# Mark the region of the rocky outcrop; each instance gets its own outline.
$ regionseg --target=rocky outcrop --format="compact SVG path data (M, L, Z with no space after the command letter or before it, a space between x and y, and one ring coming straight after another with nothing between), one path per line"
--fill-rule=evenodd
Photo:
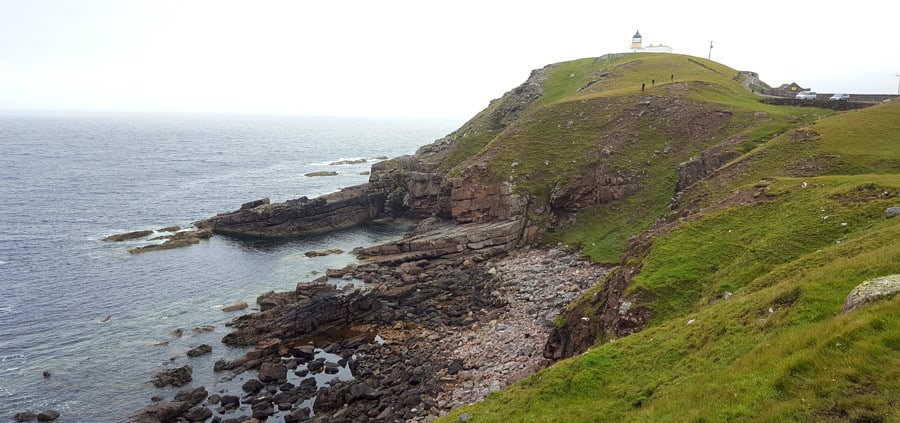
M517 217L524 216L527 210L527 198L514 192L514 185L508 182L495 182L486 169L479 166L473 166L467 168L462 176L450 179L451 185L450 206L452 218L459 223L487 222L492 221L513 219Z
M364 323L377 321L382 305L376 296L368 292L356 291L349 293L333 290L258 313L239 317L230 324L235 331L222 338L225 345L240 346L254 345L266 339L279 338L295 338L328 334L333 331L345 329L348 322Z
M386 195L383 191L371 189L368 184L348 188L311 200L305 197L276 204L265 204L250 208L244 208L228 213L221 214L195 223L198 228L208 229L216 233L236 236L270 238L282 238L314 234L354 226L382 216Z
M145 407L137 412L129 419L129 423L164 423L175 422L180 416L188 411L191 407L190 402L180 401L175 402L163 402Z
M421 218L431 216L450 217L450 208L449 204L450 188L444 179L447 172L440 167L444 154L431 153L421 149L415 156L403 156L377 163L372 165L369 182L374 189L382 190L387 193L385 208L390 214Z
M854 288L847 296L844 303L843 312L849 312L858 308L876 301L882 298L886 298L900 292L900 275L891 275L866 281Z
M568 308L561 316L561 320L553 329L544 347L544 356L549 359L557 360L574 356L583 352L592 346L600 339L612 339L634 333L644 328L651 316L651 311L640 304L639 298L624 298L625 291L633 279L641 271L640 259L649 253L652 239L648 231L630 241L621 265L613 270L602 283L600 290L589 298L583 298Z
M897 216L900 216L900 207L894 206L892 207L888 207L885 211L885 218L888 219L893 218Z
M188 383L192 380L192 367L187 365L181 367L160 372L155 375L152 381L153 385L157 387L174 386L178 387L186 385Z
M413 233L397 241L366 248L359 248L353 251L358 257L382 264L400 263L424 259L444 258L476 254L487 256L511 250L521 242L525 222L520 219L488 223L476 223L459 225L444 221L430 221L427 230Z
M210 238L212 235L212 231L205 229L193 231L186 231L178 232L172 235L161 236L153 239L164 239L165 241L160 244L155 244L129 249L128 252L132 254L136 254L154 251L170 249L183 247L199 243L201 240Z
M715 170L726 164L739 156L737 150L739 143L746 138L742 135L737 135L702 152L699 156L679 164L678 169L678 181L676 185L676 192L680 192L713 173Z
M461 404L473 402L546 366L550 362L541 356L541 347L559 309L601 279L607 270L560 249L528 249L490 258L476 253L464 257L409 261L389 266L372 262L329 270L328 274L366 281L370 289L366 296L380 304L372 313L322 317L326 332L315 330L316 301L328 301L331 309L346 310L350 303L359 300L360 291L344 292L321 282L302 283L288 295L272 294L287 302L262 313L237 319L231 324L244 342L259 340L255 348L238 360L216 362L216 370L257 369L256 378L245 382L237 394L244 396L254 415L286 421L303 421L310 411L300 408L303 401L315 395L315 415L338 421L430 421ZM354 381L332 382L318 391L310 376L331 371L343 366L353 371ZM323 351L345 358L335 364L318 357L310 339ZM223 393L219 411L224 419L235 407L224 405L231 393ZM267 333L253 334L260 327L269 328ZM305 378L298 385L293 375Z
M555 218L562 223L567 222L579 212L590 207L611 202L625 197L638 191L641 186L637 178L619 171L614 171L605 166L597 166L588 169L572 183L567 185L553 188L550 194L549 204Z
M141 230L112 235L103 238L102 241L113 242L119 242L129 240L137 239L145 237L153 233L153 230Z

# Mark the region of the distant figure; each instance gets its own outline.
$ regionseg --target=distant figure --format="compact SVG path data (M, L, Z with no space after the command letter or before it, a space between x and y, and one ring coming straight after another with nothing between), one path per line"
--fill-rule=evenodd
M671 74L670 80L673 82L674 80L674 74Z
M642 83L642 88L641 86L642 93L645 89L645 83Z
M655 86L655 79L652 79L651 81L651 85L654 86Z

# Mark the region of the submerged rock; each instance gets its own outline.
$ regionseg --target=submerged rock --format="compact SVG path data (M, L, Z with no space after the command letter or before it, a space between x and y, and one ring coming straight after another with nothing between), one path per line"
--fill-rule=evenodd
M313 172L304 174L304 176L311 177L333 176L337 176L339 172L331 171L316 171L318 172Z
M244 309L248 307L248 304L244 301L240 301L233 304L227 305L222 308L223 313L224 312L229 312L236 311Z
M154 232L151 230L141 230L119 234L111 235L106 237L101 240L111 242L117 242L142 238L149 235Z
M328 249L317 251L309 251L304 253L305 256L311 258L344 253L343 249L334 248L330 248L332 249Z
M167 240L161 244L156 244L133 248L128 250L129 253L134 254L183 247L199 243L203 239L209 239L212 235L212 231L203 229L195 231L188 231L178 232L170 236L160 237Z
M187 357L198 357L212 352L212 346L206 344L198 346L187 351Z
M362 159L354 159L342 160L329 163L329 165L335 166L336 165L349 165L366 163L368 160L364 158L360 158Z

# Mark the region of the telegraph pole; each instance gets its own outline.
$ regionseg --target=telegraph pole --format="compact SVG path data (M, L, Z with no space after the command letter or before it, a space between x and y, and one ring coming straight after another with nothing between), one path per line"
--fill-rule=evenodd
M710 41L709 51L708 60L711 60L711 53L713 46L713 41Z

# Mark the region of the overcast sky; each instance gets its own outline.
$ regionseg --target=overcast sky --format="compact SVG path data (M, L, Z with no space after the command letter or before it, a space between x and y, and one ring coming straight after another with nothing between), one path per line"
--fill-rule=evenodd
M628 50L632 35L639 29L645 44L667 44L677 53L706 57L713 40L712 59L739 70L758 71L762 80L774 86L793 81L820 92L898 93L900 15L891 2L863 0L851 2L793 1L695 2L671 0L585 1L371 1L256 1L0 0L0 110L96 110L302 114L314 115L470 117L500 95L524 81L532 70L550 63Z

